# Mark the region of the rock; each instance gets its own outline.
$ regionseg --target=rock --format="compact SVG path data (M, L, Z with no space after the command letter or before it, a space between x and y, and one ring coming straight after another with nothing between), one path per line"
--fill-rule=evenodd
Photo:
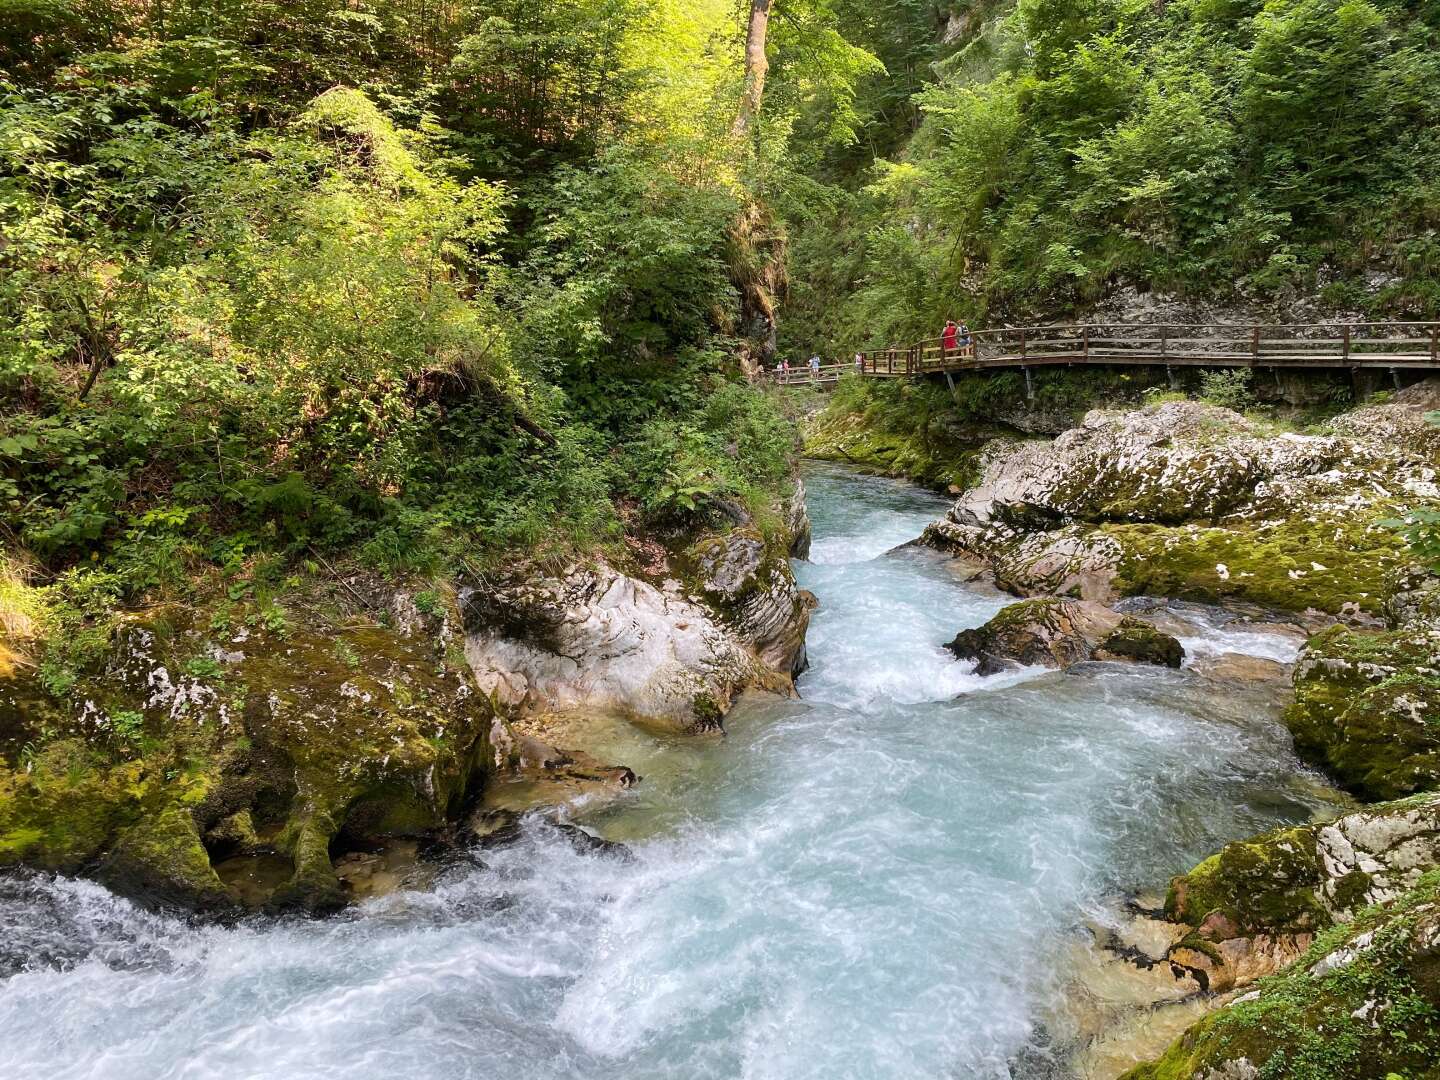
M213 869L191 813L173 805L152 817L147 817L121 833L97 875L100 880L115 891L149 907L178 909L207 913L227 911L236 905Z
M806 492L803 480L797 478L792 493L783 506L786 529L791 539L788 555L798 559L808 559L812 540L812 528L806 501Z
M989 675L1020 664L1063 668L1092 659L1155 663L1178 668L1184 656L1180 643L1133 616L1122 616L1094 602L1042 597L1008 606L980 628L963 630L945 647L959 659L976 660L976 674Z
M1189 974L1212 992L1237 987L1278 970L1302 951L1316 933L1351 920L1361 908L1398 897L1417 884L1425 870L1440 860L1440 795L1429 794L1352 812L1330 823L1284 828L1230 845L1172 881L1166 904L1166 916L1194 928L1167 955L1179 973Z
M1115 630L1098 643L1091 657L1097 660L1118 660L1159 665L1177 669L1182 665L1185 653L1181 644L1177 639L1134 617L1126 616Z
M1292 965L1188 1029L1157 1061L1128 1071L1121 1080L1175 1080L1307 1076L1342 1077L1433 1076L1440 1045L1433 1018L1440 1009L1440 886L1432 876L1390 902L1364 909L1350 922L1320 934Z
M488 744L492 707L475 689L467 668L421 626L413 635L385 626L292 622L272 630L261 624L211 630L211 611L152 613L121 629L104 668L78 683L70 725L83 735L45 744L23 770L0 767L0 865L24 864L77 873L97 864L107 883L142 902L217 911L225 891L212 863L251 855L294 870L271 895L255 897L273 907L325 912L347 902L331 861L332 848L441 831L495 768ZM437 617L458 625L453 606ZM434 629L434 609L424 619Z
M767 543L756 529L735 529L724 535L702 538L685 551L683 563L691 569L712 609L752 648L767 667L793 677L805 666L805 635L811 612L817 602L813 594L798 588L788 562L788 551Z
M979 452L980 478L925 535L925 542L990 566L999 587L1023 596L1053 594L1108 601L1118 595L1155 594L1212 603L1236 598L1294 612L1312 608L1359 623L1380 617L1395 578L1414 558L1381 519L1416 500L1440 497L1436 482L1440 429L1430 429L1415 406L1378 405L1338 418L1326 435L1270 434L1238 413L1194 402L1171 402L1131 412L1093 411L1077 426L1050 442L991 441Z
M778 689L788 686L703 606L672 588L663 591L602 564L571 567L560 576L516 581L468 591L463 596L467 632L465 654L481 690L505 705L525 711L576 708L609 710L687 730L715 728L737 692L754 684Z
M1295 701L1282 716L1302 756L1327 770L1348 789L1370 799L1390 799L1440 786L1440 626L1423 621L1401 630L1375 633L1334 627L1311 640L1294 669Z
M1246 685L1261 683L1275 683L1287 681L1291 670L1289 666L1273 659L1231 652L1226 652L1212 656L1198 657L1192 661L1192 668L1196 673L1209 678Z

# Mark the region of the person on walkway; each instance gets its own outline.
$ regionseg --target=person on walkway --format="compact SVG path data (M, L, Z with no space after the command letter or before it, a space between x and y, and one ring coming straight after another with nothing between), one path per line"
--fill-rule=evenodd
M809 361L809 365L812 381L818 381L820 373L821 360L817 353L811 357Z
M970 329L967 324L962 321L959 326L958 344L963 349L968 350L972 343L972 335Z
M774 379L777 384L782 381L783 369L783 360L778 358L777 357L774 368Z
M951 319L946 321L941 337L942 354L947 355L957 349L959 330L957 323Z
M789 365L787 359L782 359L781 364L781 382L787 384L789 380Z
M854 356L854 360L855 370L857 374L863 374L864 370L864 357L863 353L857 352Z

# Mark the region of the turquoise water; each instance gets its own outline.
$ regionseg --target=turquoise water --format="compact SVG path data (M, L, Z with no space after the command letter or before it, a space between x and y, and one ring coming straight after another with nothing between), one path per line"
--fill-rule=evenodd
M633 862L582 855L539 821L520 844L459 859L430 891L392 895L327 922L257 920L234 928L201 928L143 913L88 883L13 878L0 884L0 963L28 959L29 968L0 981L0 1076L118 1080L168 1078L733 1078L1063 1077L1065 1052L1040 1026L1068 991L1054 961L1086 919L1105 918L1115 896L1156 886L1224 841L1315 811L1283 730L1249 699L1201 694L1186 672L1023 673L982 681L938 648L960 628L984 622L1005 600L963 586L936 555L910 548L890 553L944 509L941 501L905 485L819 467L808 478L815 531L813 562L796 565L803 583L819 595L801 701L747 700L729 719L724 740L668 740L635 732L626 759L648 778L621 805L591 819L592 828L631 839Z

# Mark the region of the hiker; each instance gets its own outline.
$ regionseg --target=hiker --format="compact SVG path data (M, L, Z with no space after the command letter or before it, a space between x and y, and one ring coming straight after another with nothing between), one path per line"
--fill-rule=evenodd
M812 380L818 380L820 374L821 360L817 353L811 357L809 361L809 366Z
M777 359L774 368L774 378L777 384L782 381L783 363L781 359Z
M782 359L781 364L781 379L782 383L788 384L789 378L789 367L788 360Z
M959 344L962 349L969 349L972 343L972 337L970 329L967 324L962 321L959 326Z
M857 374L863 374L864 370L864 353L857 352L854 357L855 369Z
M957 346L959 329L954 319L948 319L945 324L941 337L942 355L946 355L955 350Z

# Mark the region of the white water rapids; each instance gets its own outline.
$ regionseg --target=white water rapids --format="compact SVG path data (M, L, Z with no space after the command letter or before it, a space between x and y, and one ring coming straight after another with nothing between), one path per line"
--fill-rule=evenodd
M314 1078L677 1078L977 1078L1067 1076L1041 1024L1069 990L1055 960L1116 895L1157 887L1227 840L1309 816L1323 805L1271 713L1242 695L1201 694L1188 672L1109 669L977 679L938 647L962 627L980 624L1006 601L962 586L938 556L911 548L888 554L944 509L942 501L904 485L819 467L809 477L815 551L796 573L823 601L813 623L803 702L746 701L729 717L725 739L667 739L631 730L610 754L647 778L621 802L584 824L633 847L633 861L585 855L537 821L519 844L459 859L432 890L391 895L328 921L255 919L234 927L198 927L138 911L91 884L28 876L0 880L0 1065L0 1078L57 1080L310 1080Z

